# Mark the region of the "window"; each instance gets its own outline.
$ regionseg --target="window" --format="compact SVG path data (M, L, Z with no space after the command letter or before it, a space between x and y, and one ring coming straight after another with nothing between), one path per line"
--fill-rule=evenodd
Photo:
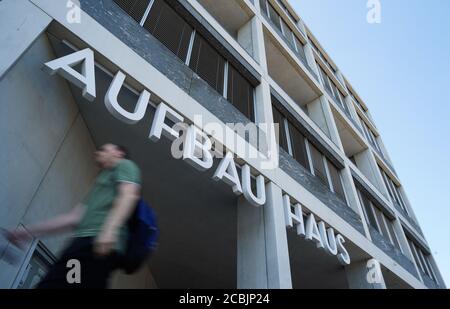
M297 125L286 117L281 110L276 107L279 102L273 95L272 97L272 104L274 123L279 123L279 135L277 141L278 145L287 152L298 162L315 176L317 177L333 192L346 203L346 199L342 182L338 168L325 157L316 147L311 144L301 132ZM311 167L310 161L313 163Z
M195 36L191 57L189 64L190 68L195 72L202 78L212 87L218 92L222 95L223 93L224 81L225 59L207 42L199 35L197 33Z
M351 118L350 110L349 109L345 101L345 96L336 84L325 72L319 64L317 64L319 68L320 74L322 78L323 85L330 96L334 98L334 100L343 110L347 115L347 116Z
M146 11L148 14L145 21L142 26L185 63L197 74L221 95L224 97L249 119L254 121L254 85L246 78L211 44L190 25L170 6L163 0L146 1L140 0L115 0L115 2L134 18L137 20L144 19L133 12L142 11L142 17Z
M260 0L261 11L270 18L270 20L274 23L275 27L279 29L287 40L293 51L297 54L304 64L307 64L306 57L304 50L304 45L300 41L294 32L277 12L273 6L265 0ZM287 14L290 15L289 11L285 7L282 3L279 2L280 5ZM295 28L302 32L300 28L296 26Z
M416 246L412 241L408 239L411 250L413 254L413 257L417 265L423 273L425 273L425 269L423 264L422 263L421 259L419 258L418 251L419 250Z
M277 28L280 30L281 30L281 27L280 18L278 14L271 4L269 3L268 2L269 16L269 17Z
M329 69L334 73L336 73L336 69L331 65L324 55L320 50L316 44L313 40L310 40L312 47L319 55L320 57Z
M344 110L347 114L349 116L351 115L347 103L346 103L344 94L339 90L338 93L338 101L340 101L341 105L344 109Z
M323 70L321 66L318 64L319 69L322 79L324 86L331 96L333 96L332 90L331 89L331 85L327 75L326 74Z
M290 29L286 23L281 19L281 26L283 35L287 38L290 44L293 45L292 31Z
M183 61L186 61L191 37L193 30L193 28L170 7L162 0L155 0L148 17L144 24L144 28L146 29L163 44Z
M400 190L382 168L379 165L379 169L382 175L383 180L386 187L393 203L399 206L404 211L409 215L406 206L402 197L401 194Z
M360 121L361 121L364 133L366 138L369 143L373 144L373 142L371 138L371 135L369 133L369 129L367 125L364 120L360 117Z
M336 98L339 103L339 98L338 91L337 87L333 81L328 77L330 80L330 82L334 98Z
M260 3L261 10L264 14L268 15L268 13L267 0L261 0L259 1Z
M373 132L366 123L361 117L359 117L362 124L362 127L367 140L382 156L383 154L381 148L374 133Z
M329 173L333 188L334 192L342 199L345 200L345 195L341 179L338 168L332 163L328 160L327 159Z
M379 228L377 224L371 203L369 199L364 193L359 190L358 189L358 194L360 199L361 205L362 203L364 213L366 217L367 222L374 228L379 232L380 232Z
M380 233L387 240L395 247L402 251L400 244L396 235L394 225L394 221L392 220L379 209L371 200L371 198L361 191L357 190L364 213L368 223Z
M430 260L432 258L428 255L429 256L425 255L425 260L427 265L432 279L436 281L437 281L437 279L433 268Z
M422 272L422 273L427 275L430 278L436 282L437 280L435 275L434 270L430 261L430 256L423 251L417 243L409 238L408 237L408 242L410 246L410 248L413 254L414 259L417 265Z
M390 238L389 233L387 229L387 225L385 221L385 215L376 207L374 207L374 209L381 234L388 240L390 241Z
M309 170L309 166L307 154L306 149L306 145L305 138L301 132L290 122L289 123L289 131L291 139L292 148L293 154L293 156L301 165Z
M394 245L402 251L397 235L395 231L394 224L391 220L387 225L392 239L394 243Z
M306 61L306 55L304 49L304 44L295 36L294 35L295 46L296 44L296 49L300 56Z
M319 177L325 184L328 184L327 175L325 169L324 161L322 155L317 149L316 147L310 144L310 148L313 166L313 169L315 176Z
M55 257L51 253L40 241L35 241L32 245L32 255L27 259L25 261L20 268L19 273L12 285L12 288L17 289L32 289L36 287L39 282L43 279L55 261Z
M295 19L286 6L286 5L279 0L277 0L277 2L280 6L285 12L294 23L296 22Z
M253 121L254 119L254 89L252 85L229 63L228 68L227 99L231 103L246 116Z
M114 0L119 6L135 20L140 23L148 6L150 2L150 0Z
M273 105L273 109L272 107L273 113L274 123L279 125L278 126L279 132L277 136L277 142L280 147L287 152L289 152L287 144L287 140L285 128L284 123L284 117L278 109ZM272 96L272 103L274 99Z

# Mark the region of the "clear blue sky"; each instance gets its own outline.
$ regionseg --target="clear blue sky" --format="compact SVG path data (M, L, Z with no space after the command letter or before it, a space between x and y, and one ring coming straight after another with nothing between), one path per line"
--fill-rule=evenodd
M450 0L381 0L381 24L370 24L366 22L367 8L367 0L290 0L290 2L368 106L417 216L446 283L450 284L450 106L449 98L450 82L450 20L447 15L450 10Z

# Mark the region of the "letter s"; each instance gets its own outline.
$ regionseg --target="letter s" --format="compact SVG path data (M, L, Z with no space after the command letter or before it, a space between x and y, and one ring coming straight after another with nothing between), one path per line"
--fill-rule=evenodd
M339 261L342 265L349 265L351 261L350 258L348 251L346 249L343 244L345 243L345 241L344 237L340 234L338 234L337 236L336 234L337 248L339 253L338 253L337 257Z

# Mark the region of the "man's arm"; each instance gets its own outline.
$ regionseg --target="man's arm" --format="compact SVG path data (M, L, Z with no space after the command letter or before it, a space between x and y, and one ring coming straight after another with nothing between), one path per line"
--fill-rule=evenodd
M29 233L35 236L40 236L68 230L73 229L80 221L84 213L85 209L84 205L79 204L67 213L58 216L52 219L33 225L25 227L27 231L22 230L10 231L7 236L8 240L14 244L19 245L25 240L29 237Z
M118 187L118 194L113 203L112 209L108 215L102 228L102 230L95 240L94 251L97 255L102 256L110 254L118 240L119 228L124 225L133 212L140 195L140 185L133 183L121 182Z

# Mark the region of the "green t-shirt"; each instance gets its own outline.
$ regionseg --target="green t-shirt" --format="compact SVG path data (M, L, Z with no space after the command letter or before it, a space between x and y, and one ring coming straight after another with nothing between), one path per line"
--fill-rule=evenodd
M74 237L95 237L101 232L104 222L112 207L118 192L118 185L122 182L141 184L139 169L136 164L129 160L123 159L114 168L103 170L97 178L93 187L87 196L83 203L86 207L84 216L74 232ZM119 240L115 249L122 253L124 252L128 233L126 224L119 229Z

